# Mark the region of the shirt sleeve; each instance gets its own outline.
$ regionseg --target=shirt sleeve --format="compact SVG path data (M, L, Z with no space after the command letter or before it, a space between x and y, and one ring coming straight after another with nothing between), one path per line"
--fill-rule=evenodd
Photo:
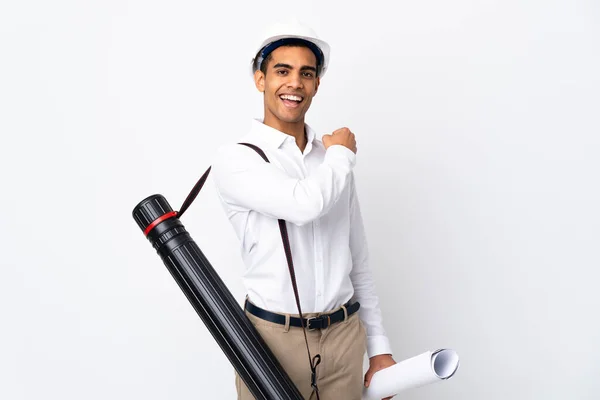
M392 354L390 343L383 326L382 315L379 305L379 299L375 292L375 282L368 261L368 247L356 189L353 175L351 175L350 190L350 247L353 265L350 276L354 289L353 300L360 302L359 315L367 331L367 353L369 358L381 354Z
M356 161L354 152L341 145L332 145L327 150L323 162L313 174L303 179L291 177L274 164L265 162L255 151L245 146L237 145L223 146L214 160L211 172L221 200L234 210L245 211L252 210L277 219L282 219L297 225L303 225L312 221L327 213L340 196L349 182L351 171Z

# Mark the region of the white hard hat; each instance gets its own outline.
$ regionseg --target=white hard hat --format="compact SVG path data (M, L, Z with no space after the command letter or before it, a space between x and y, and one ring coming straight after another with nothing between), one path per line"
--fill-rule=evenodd
M253 77L255 70L255 64L256 58L260 58L263 56L259 52L269 45L282 39L302 39L316 46L322 54L322 62L319 76L322 77L325 73L329 64L330 52L330 48L328 44L319 38L314 30L297 20L285 22L280 22L273 24L266 29L261 37L262 39L252 55L250 67L250 71ZM262 62L262 59L258 61Z

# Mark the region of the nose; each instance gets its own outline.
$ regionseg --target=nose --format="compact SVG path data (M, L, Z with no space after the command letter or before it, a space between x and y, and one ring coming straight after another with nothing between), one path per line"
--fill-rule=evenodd
M288 87L295 89L299 89L303 88L303 84L300 73L298 72L294 72L287 75L289 76Z

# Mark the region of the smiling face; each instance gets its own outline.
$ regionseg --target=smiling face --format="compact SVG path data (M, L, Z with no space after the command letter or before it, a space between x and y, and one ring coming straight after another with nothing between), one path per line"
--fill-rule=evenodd
M266 65L265 72L258 70L255 74L255 83L258 90L264 93L264 123L277 129L285 131L284 127L297 124L304 125L304 117L309 108L313 98L317 91L319 84L319 79L317 75L317 61L315 55L309 48L296 46L281 46L273 51L265 61Z

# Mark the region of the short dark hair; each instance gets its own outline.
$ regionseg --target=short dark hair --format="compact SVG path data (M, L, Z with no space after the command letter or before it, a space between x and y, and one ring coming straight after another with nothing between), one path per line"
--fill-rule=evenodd
M315 47L320 53L320 50L313 44L301 39L288 39L285 43L281 45L276 47L303 47L307 48L312 51L315 55L316 59L316 70L317 68L316 76L320 75L322 68L322 54L317 54ZM260 69L261 72L266 75L267 68L268 64L272 59L272 53L275 49L271 50L261 61L261 53L263 52L264 48L257 53L255 58L254 65L254 70Z
M259 69L266 75L267 68L268 64L272 59L272 53L269 53L265 59L264 58L260 64L260 68L256 68L258 67L256 64L259 60L258 57L255 59L255 69Z

